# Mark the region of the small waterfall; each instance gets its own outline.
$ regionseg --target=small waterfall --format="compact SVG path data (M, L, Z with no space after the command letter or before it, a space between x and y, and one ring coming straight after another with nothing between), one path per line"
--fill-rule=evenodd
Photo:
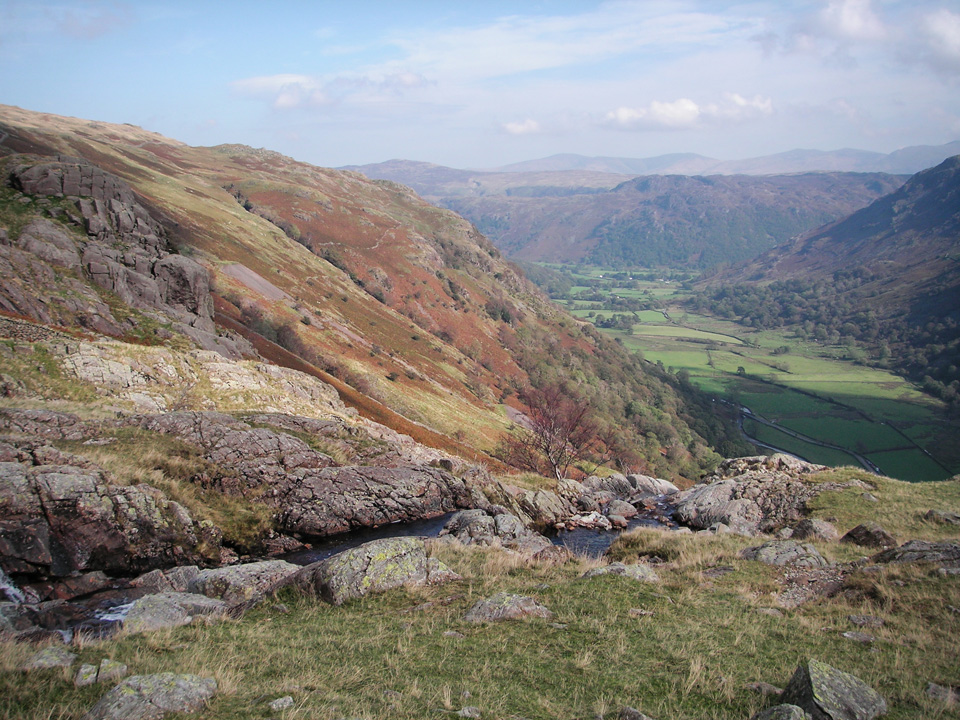
M6 595L7 599L17 605L23 604L26 600L26 596L0 568L0 592Z

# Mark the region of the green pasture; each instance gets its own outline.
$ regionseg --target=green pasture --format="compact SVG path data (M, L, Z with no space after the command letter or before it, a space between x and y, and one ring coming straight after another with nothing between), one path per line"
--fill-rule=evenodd
M854 456L843 451L819 446L778 431L774 428L745 419L744 428L746 433L760 441L785 450L810 462L836 467L847 466L861 466Z
M945 473L938 463L917 448L913 450L897 450L885 452L869 453L867 457L879 466L885 475L907 481L916 482L940 479L944 478Z

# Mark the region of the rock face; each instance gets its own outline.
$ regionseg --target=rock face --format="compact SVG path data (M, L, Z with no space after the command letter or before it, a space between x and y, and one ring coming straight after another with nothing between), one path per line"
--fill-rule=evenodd
M772 532L779 528L796 522L801 519L807 502L818 494L818 489L802 481L807 475L823 470L823 466L810 464L782 455L729 459L722 462L716 471L693 488L680 494L676 514L679 521L695 529L707 529L720 524L728 526L732 531L747 535Z
M268 428L254 427L223 414L212 412L176 412L160 415L142 416L131 421L144 429L173 435L202 449L207 459L224 469L223 477L218 482L221 491L255 497L278 508L277 525L284 532L323 536L360 528L432 517L473 505L472 497L462 481L447 472L428 466L379 467L375 466L334 467L334 460L291 435Z
M223 601L192 593L166 592L142 597L134 602L123 622L124 631L133 634L148 632L190 624L197 616L224 616L228 606Z
M202 708L217 692L217 684L213 678L203 678L193 675L179 675L171 673L162 673L154 675L131 676L113 688L84 716L83 720L159 720L169 713L192 713Z
M780 703L797 705L810 714L813 720L870 720L886 712L887 706L883 698L860 679L816 660L811 659L799 666L781 696Z
M237 358L247 345L217 335L213 320L213 305L207 270L194 260L174 253L161 224L153 217L123 180L84 160L65 156L43 159L24 156L11 163L10 182L13 187L31 196L66 198L53 213L59 221L40 217L29 223L11 245L0 245L0 267L5 280L0 286L0 306L43 322L70 325L77 323L109 335L120 336L130 331L84 282L88 282L115 293L126 305L159 315L204 347ZM57 277L52 268L65 268L77 273L74 279Z
M829 564L813 546L799 543L792 540L773 540L759 546L746 549L740 553L742 558L749 560L755 560L766 564L780 566L789 566L805 568L815 568L824 567Z
M203 570L189 584L190 592L222 600L229 606L248 605L257 602L279 585L287 578L300 570L300 566L281 560L271 560L226 567Z
M475 623L494 622L532 617L548 619L553 617L553 613L530 597L507 593L500 593L492 597L477 602L465 615L465 621Z
M94 569L116 574L129 574L160 566L207 562L211 559L206 553L213 547L219 555L219 540L215 533L193 521L184 507L168 499L158 490L146 485L128 486L110 485L101 470L84 460L36 443L14 441L1 444L0 455L17 459L0 464L0 564L6 572L32 575L63 576Z
M404 537L376 540L307 566L288 578L286 582L309 594L318 596L335 605L373 593L379 593L408 584L423 584L431 581L431 569L442 575L447 569L435 563L433 569L428 560L423 539L414 537Z

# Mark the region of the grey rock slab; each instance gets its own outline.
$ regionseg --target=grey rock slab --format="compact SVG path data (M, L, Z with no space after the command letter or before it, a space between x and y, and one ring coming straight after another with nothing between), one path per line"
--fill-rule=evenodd
M951 704L956 704L960 703L960 687L952 687L930 682L927 687L926 692L929 697Z
M191 623L196 616L211 616L216 617L224 615L228 608L228 604L220 600L192 593L179 593L171 592L148 595L135 601L123 621L124 630L128 633L133 634L177 627Z
M886 550L872 557L871 561L877 563L931 563L948 568L960 567L960 542L953 541L934 542L914 540L910 541L899 547Z
M793 533L790 537L796 540L812 540L835 541L839 539L840 535L835 526L824 520L816 518L808 518L799 522L793 529Z
M478 602L466 613L464 620L471 623L494 622L532 617L548 619L553 617L553 613L530 597L503 592Z
M748 548L741 552L741 557L748 560L755 560L769 565L811 568L825 567L829 564L812 545L798 543L793 540L773 540L756 547Z
M84 686L96 683L102 683L116 680L126 675L128 671L127 665L108 658L103 658L99 665L83 664L74 680L75 685L80 686Z
M294 700L292 696L284 696L269 702L269 706L272 711L278 712L291 707L294 705Z
M797 705L809 713L813 720L871 720L887 711L886 702L878 693L857 677L811 658L800 665L795 672L780 698L780 703Z
M843 536L840 541L866 547L887 548L895 546L897 542L895 538L878 524L874 522L869 522L854 527Z
M618 720L654 720L633 707L625 706L620 711L618 715Z
M88 713L83 716L83 720L159 720L167 714L176 712L191 713L200 709L217 693L217 685L214 679L185 674L161 673L152 675L131 676L110 690Z
M854 615L849 615L847 619L854 625L858 627L877 628L881 627L886 623L883 619L877 616L871 615L856 614Z
M300 566L281 560L270 560L218 568L201 570L188 586L189 591L222 600L231 606L257 602L280 585L286 578L301 570Z
M29 660L23 665L22 670L27 671L67 667L71 666L78 656L62 646L49 646L39 651Z
M408 584L421 585L428 582L429 565L423 539L415 537L377 539L302 568L287 579L288 583L309 594L316 595L335 605L373 593L382 592Z
M960 513L945 510L931 509L924 516L925 520L941 524L960 525Z
M592 569L583 574L581 578L590 578L610 574L622 576L635 580L643 582L659 582L660 579L656 572L648 565L644 563L639 563L631 565L626 565L620 562L615 562L608 565Z

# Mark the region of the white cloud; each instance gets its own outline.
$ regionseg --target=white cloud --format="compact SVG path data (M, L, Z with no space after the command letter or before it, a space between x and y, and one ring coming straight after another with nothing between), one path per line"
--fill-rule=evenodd
M508 122L503 124L502 127L508 134L515 135L521 135L536 134L541 132L541 126L537 121L531 118L528 118L521 122Z
M952 12L946 9L941 9L923 17L920 25L928 63L941 70L960 72L960 14Z
M870 41L883 39L887 33L883 23L873 11L870 0L832 0L829 4L820 14L820 19L824 30L828 33L842 39L857 41Z
M362 75L344 75L325 78L299 74L281 74L248 78L232 82L232 89L242 95L268 99L275 110L288 110L328 105L352 97L362 96L365 100L375 100L384 96L401 94L405 91L426 86L430 84L424 76L411 72L397 72L377 77Z
M607 123L623 129L638 130L672 130L693 129L705 123L721 122L739 122L768 115L774 111L771 99L757 96L749 100L736 93L727 93L721 103L699 104L689 98L681 98L672 102L652 101L646 106L634 108L621 107L606 114L605 119Z

